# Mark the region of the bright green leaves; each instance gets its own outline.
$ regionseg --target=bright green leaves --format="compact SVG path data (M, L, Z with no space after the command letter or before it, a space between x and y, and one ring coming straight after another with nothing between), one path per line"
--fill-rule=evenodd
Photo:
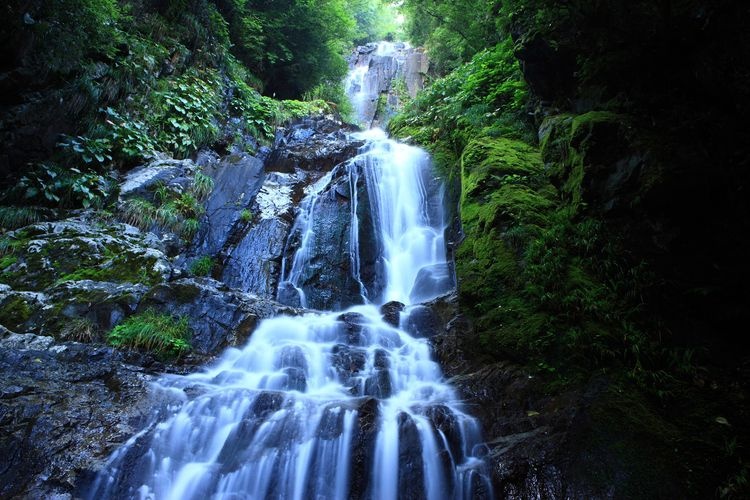
M217 71L191 71L167 84L168 89L154 93L154 113L149 116L148 121L151 129L156 131L158 144L177 155L187 155L212 142L217 138L219 132L218 123L220 112L221 97L219 93L221 84Z

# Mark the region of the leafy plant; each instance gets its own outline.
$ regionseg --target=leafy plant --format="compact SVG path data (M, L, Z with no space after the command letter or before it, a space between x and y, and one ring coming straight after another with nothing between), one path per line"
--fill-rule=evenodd
M215 71L197 71L191 71L168 83L166 89L156 92L154 106L156 112L149 117L149 123L152 129L157 131L158 142L175 154L186 155L215 140L218 136L219 129L217 123L219 112L221 81Z
M100 206L109 195L109 183L105 177L95 173L83 172L76 168L64 169L56 165L43 163L37 165L19 180L14 188L15 196L27 203L34 202L47 205L69 207L82 206L86 208Z
M107 337L108 342L115 347L125 347L148 350L165 357L171 358L178 357L190 349L191 331L186 317L180 317L176 318L167 314L160 314L153 310L147 310L146 312L129 317L110 332Z
M112 145L108 138L94 138L81 136L75 137L64 137L63 141L57 144L62 148L71 152L82 160L86 164L92 164L96 166L101 166L112 161L111 151Z
M110 127L107 133L107 139L111 145L112 150L118 154L125 162L136 161L152 157L157 149L157 144L150 136L148 127L144 122L130 118L124 117L113 109L109 107L103 110L106 114L106 124Z

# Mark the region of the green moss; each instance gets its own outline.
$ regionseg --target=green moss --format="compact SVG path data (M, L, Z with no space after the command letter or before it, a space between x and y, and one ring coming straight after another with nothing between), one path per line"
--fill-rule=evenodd
M161 280L161 275L153 269L156 259L152 257L141 257L126 253L116 253L110 249L104 251L104 259L100 261L89 259L77 263L80 267L71 269L63 274L55 281L56 285L70 281L90 280L108 282L121 282L153 284Z
M560 115L554 115L546 117L540 126L539 133L540 151L544 162L552 167L552 168L566 164L568 149L570 144L571 128L573 120L573 115L565 114Z
M470 142L465 149L461 158L463 192L465 196L471 196L475 190L489 191L505 183L522 183L536 185L540 183L543 170L540 154L537 149L520 141L502 138L496 139L481 137Z
M610 127L614 126L618 127L626 121L626 117L618 114L607 111L592 111L576 116L572 121L571 132L571 146L577 147L589 139L596 133L596 129L602 127Z
M631 134L629 120L626 116L604 111L593 111L573 117L570 128L569 149L564 160L558 163L551 174L562 184L562 189L575 208L588 202L588 189L593 180L608 172L611 165L624 156L631 141ZM560 145L564 144L564 139L559 139Z
M146 350L167 358L174 358L179 356L190 349L190 343L191 331L188 325L186 317L176 318L166 314L160 314L152 310L127 318L124 322L117 326L108 334L107 339L110 344L116 347L127 347Z
M0 306L0 324L11 330L16 330L29 320L32 314L32 309L24 297L18 295L14 295L6 298Z

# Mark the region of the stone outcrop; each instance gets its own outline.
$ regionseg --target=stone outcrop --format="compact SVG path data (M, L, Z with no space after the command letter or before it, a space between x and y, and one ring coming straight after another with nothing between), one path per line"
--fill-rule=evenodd
M115 448L140 429L154 409L154 401L148 398L147 384L153 379L149 369L165 367L158 365L149 367L149 359L116 351L112 348L74 343L55 343L53 338L28 334L13 334L0 332L0 447L5 451L0 458L0 495L4 498L70 498L95 465L104 461Z

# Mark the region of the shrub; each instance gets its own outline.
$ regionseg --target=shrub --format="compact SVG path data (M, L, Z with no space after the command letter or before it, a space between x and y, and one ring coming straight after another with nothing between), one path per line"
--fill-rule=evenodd
M248 208L244 209L240 212L240 219L244 222L248 223L252 221L253 215L252 213Z
M151 309L146 312L129 317L110 332L107 338L109 343L116 347L126 347L151 351L158 355L171 358L178 357L191 348L190 343L191 332L186 317L180 317L176 318L167 314L160 314Z

